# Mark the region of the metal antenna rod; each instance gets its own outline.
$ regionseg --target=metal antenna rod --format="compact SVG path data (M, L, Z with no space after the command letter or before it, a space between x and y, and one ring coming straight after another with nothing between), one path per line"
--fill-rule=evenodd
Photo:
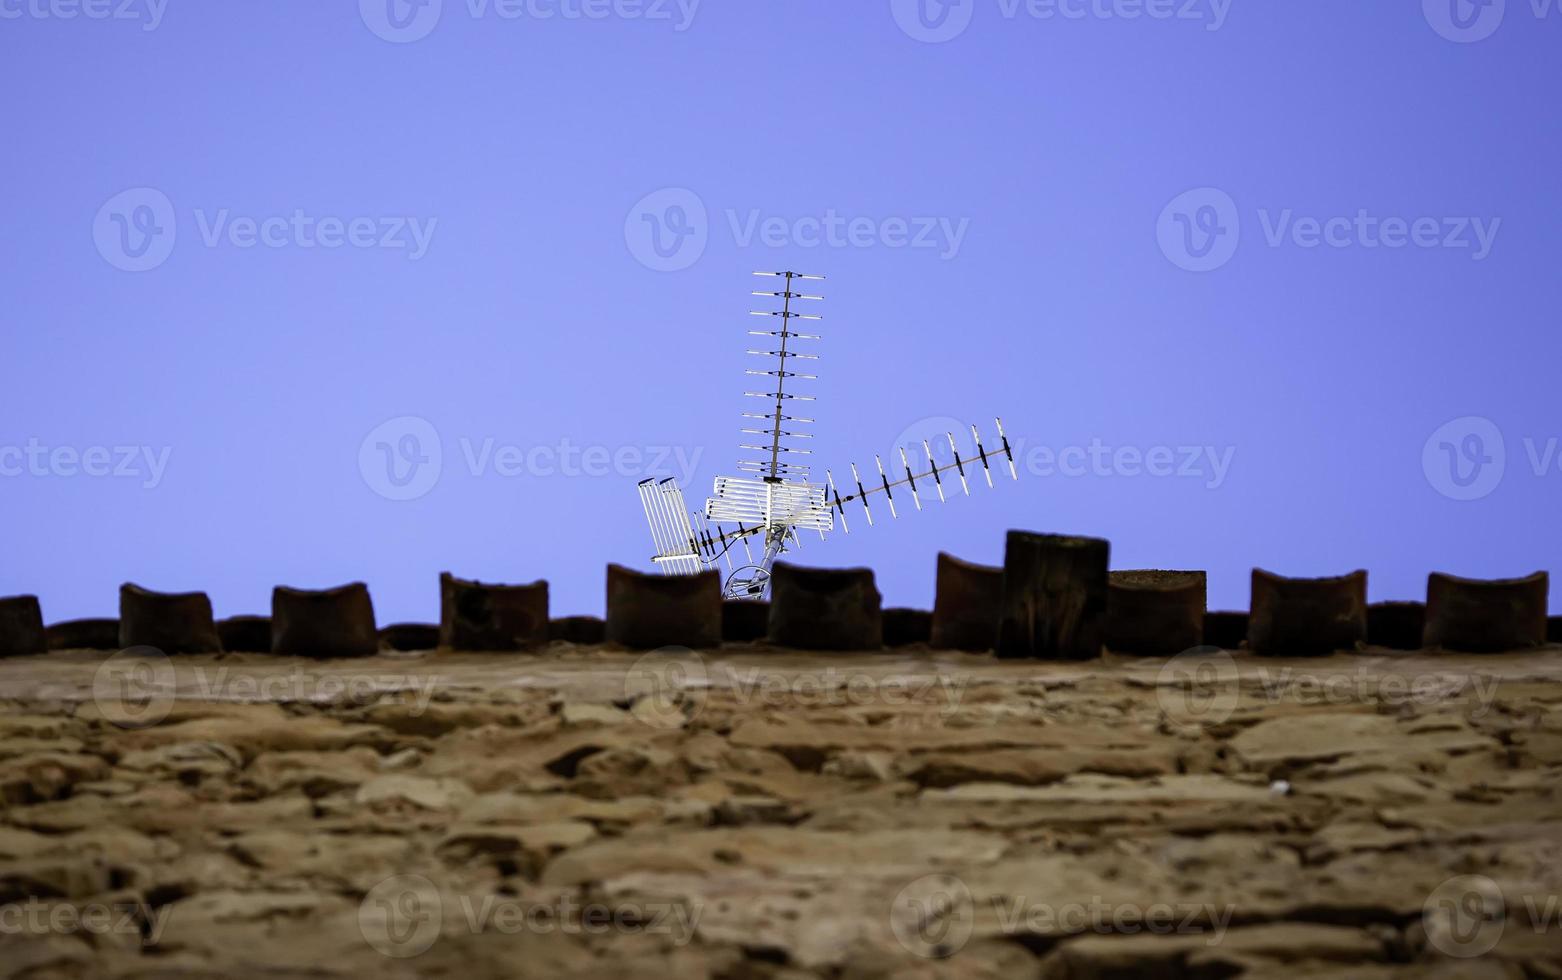
M940 503L948 502L942 478L946 472L957 474L964 494L971 495L966 464L980 462L984 478L991 488L993 459L1008 463L1011 477L1018 479L1012 449L1000 420L995 420L1000 448L988 449L975 425L971 427L976 457L964 459L952 433L945 433L953 462L939 463L927 439L922 440L926 468L912 466L907 446L897 446L900 468L893 479L879 455L873 456L878 479L865 486L857 464L851 463L849 493L842 494L828 468L823 484L811 482L809 465L790 460L815 454L794 440L813 439L813 433L799 430L816 421L796 414L795 403L813 401L815 396L786 388L788 378L815 382L818 375L789 369L794 360L819 361L820 354L794 349L793 340L819 341L821 336L792 329L793 320L820 320L823 316L792 307L792 300L820 301L825 297L803 292L797 283L826 278L792 271L754 272L783 280L783 289L752 292L754 296L781 298L782 310L750 310L750 315L780 319L780 329L747 331L750 336L780 337L777 349L748 349L748 355L774 357L779 361L774 370L744 370L746 375L776 378L773 391L743 391L745 397L768 399L763 411L743 412L745 441L739 447L756 455L736 462L741 476L718 476L703 508L692 512L685 506L681 488L672 480L643 480L638 487L657 553L652 559L664 574L687 575L728 566L721 594L728 599L760 600L769 594L772 566L781 555L801 547L801 530L815 530L822 539L837 526L848 534L846 503L860 502L869 525L876 523L867 498L881 494L893 520L899 516L893 490L905 486L917 511L922 510L920 481L931 479ZM747 564L732 553L740 542Z
M778 479L778 462L780 450L780 435L783 411L783 397L786 373L786 360L790 329L790 300L792 296L791 284L793 275L792 271L786 271L785 276L782 317L781 344L774 416L769 478L773 480Z

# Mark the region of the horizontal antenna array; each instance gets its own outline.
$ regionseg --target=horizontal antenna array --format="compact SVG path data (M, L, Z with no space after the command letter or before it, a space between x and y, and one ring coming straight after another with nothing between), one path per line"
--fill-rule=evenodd
M840 517L843 531L849 533L844 505L853 501L862 502L869 526L873 526L873 518L867 497L883 492L893 520L898 517L892 491L895 487L908 486L917 511L922 509L917 481L932 481L941 503L946 503L942 475L951 471L957 472L965 496L970 494L966 471L966 461L961 456L951 431L946 434L953 462L937 464L927 439L922 441L928 467L924 473L914 473L903 447L898 447L903 475L893 480L889 478L878 455L874 457L877 470L876 486L870 475L870 486L865 487L855 463L849 465L856 490L843 496L838 491L831 471L826 470L827 485L831 506ZM1007 461L1013 480L1018 478L1011 448L1000 419L994 419L1002 448L989 455L974 424L970 428L988 487L993 487L990 460L1000 454Z

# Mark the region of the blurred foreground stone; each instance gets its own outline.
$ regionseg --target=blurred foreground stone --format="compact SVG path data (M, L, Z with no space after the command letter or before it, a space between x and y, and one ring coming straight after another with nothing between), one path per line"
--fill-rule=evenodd
M246 615L239 615L220 620L216 623L223 650L230 652L269 652L271 648L271 620L268 616Z
M719 647L722 637L722 599L719 573L713 570L687 576L650 575L610 563L607 569L606 640L629 648L645 649L667 646L679 646L697 649Z
M941 551L937 556L935 601L930 642L936 648L979 652L993 649L996 645L1003 594L1003 568L964 561Z
M1425 603L1400 601L1369 604L1367 611L1367 641L1370 645L1399 650L1416 650L1421 648L1426 615Z
M1146 655L1173 655L1203 644L1207 585L1207 573L1196 571L1124 570L1109 573L1106 630L1106 645L1114 651Z
M90 618L59 622L47 626L48 645L50 649L111 650L120 650L119 635L119 623L117 619Z
M1353 650L1367 639L1367 573L1361 570L1339 577L1307 578L1283 577L1255 567L1252 573L1251 599L1248 644L1254 653L1269 656L1316 656L1343 650Z
M768 601L726 599L722 605L722 638L724 642L751 642L763 639L767 634L770 605Z
M24 656L45 653L49 647L40 604L36 596L27 595L0 598L0 656Z
M213 652L222 650L210 600L204 592L168 593L152 591L127 582L120 589L119 644L120 648L151 647L169 654Z
M1000 657L1081 660L1099 656L1104 644L1108 601L1109 543L1103 539L1009 531L1006 540L1002 601L996 651Z
M326 590L302 590L279 586L273 592L271 624L272 630L271 653L318 658L345 658L371 656L378 652L379 642L371 599L367 586L361 582Z
M1562 974L1555 899L1562 891L1562 660L1551 652L1336 654L1283 664L1240 653L1207 656L1202 677L1165 669L1188 661L1109 656L1083 662L1022 660L927 649L806 652L771 646L646 653L559 645L533 656L431 650L308 662L256 654L187 654L126 665L115 653L71 652L8 662L0 681L0 974L21 978L280 977L346 978L627 977L780 980L866 977L1529 978Z
M605 641L605 624L602 618L591 616L570 616L550 620L548 634L550 641L560 641L578 644L599 644Z
M379 638L382 648L404 652L434 650L440 647L440 626L429 623L396 623L379 629Z
M1250 619L1248 612L1232 611L1206 612L1203 643L1208 646L1229 650L1238 650L1246 643Z
M1488 580L1474 580L1438 573L1429 575L1423 647L1476 652L1506 650L1539 645L1546 642L1549 581L1547 573L1539 572L1524 578Z
M514 651L535 649L547 644L549 623L548 583L542 580L526 585L495 585L461 579L447 572L440 575L441 609L440 646L456 650Z
M884 645L880 594L876 587L872 570L864 568L834 569L805 567L777 561L772 574L768 640L772 644L810 650L878 650Z
M932 626L932 612L925 610L895 607L882 610L882 620L883 642L886 647L899 647L917 644L926 644L930 642Z

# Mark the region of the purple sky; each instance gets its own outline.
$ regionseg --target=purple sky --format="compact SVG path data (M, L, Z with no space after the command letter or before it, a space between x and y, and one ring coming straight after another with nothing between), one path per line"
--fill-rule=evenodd
M1369 568L1372 599L1422 598L1427 571L1502 577L1552 567L1562 548L1562 414L1557 411L1562 345L1562 112L1557 105L1562 3L1555 0L1262 3L1240 0L891 0L724 3L668 0L271 0L0 0L0 78L5 87L4 383L0 396L0 594L38 593L49 620L114 613L118 583L210 591L219 615L266 611L271 586L370 582L381 622L435 619L439 570L495 581L551 580L554 613L601 613L605 562L647 567L652 548L634 485L648 470L689 480L692 501L738 461L745 375L753 269L824 273L815 450L821 469L888 456L899 437L1002 416L1020 455L1021 481L899 519L806 545L801 562L875 567L887 604L930 606L937 550L997 564L1007 527L1108 536L1115 567L1207 568L1212 608L1245 608L1252 565L1300 576ZM388 475L380 443L425 461Z

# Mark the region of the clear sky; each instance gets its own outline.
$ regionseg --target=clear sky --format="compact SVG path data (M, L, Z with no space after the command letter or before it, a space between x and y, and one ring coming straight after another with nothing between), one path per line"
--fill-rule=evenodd
M38 593L49 620L114 613L118 583L210 591L220 615L266 611L271 586L370 582L381 622L436 618L438 571L495 581L552 580L554 613L601 613L607 561L647 568L652 547L634 485L646 475L676 475L696 501L739 460L747 358L754 268L824 273L815 450L837 474L913 436L1001 415L1020 454L1021 480L916 514L805 545L804 563L874 566L889 605L930 605L937 550L997 564L1007 527L1108 536L1116 568L1207 568L1213 608L1245 608L1252 565L1299 576L1368 568L1373 599L1422 598L1427 571L1502 577L1557 566L1561 482L1562 2L1447 0L1037 0L702 0L0 0L1 173L8 233L0 239L0 594Z

